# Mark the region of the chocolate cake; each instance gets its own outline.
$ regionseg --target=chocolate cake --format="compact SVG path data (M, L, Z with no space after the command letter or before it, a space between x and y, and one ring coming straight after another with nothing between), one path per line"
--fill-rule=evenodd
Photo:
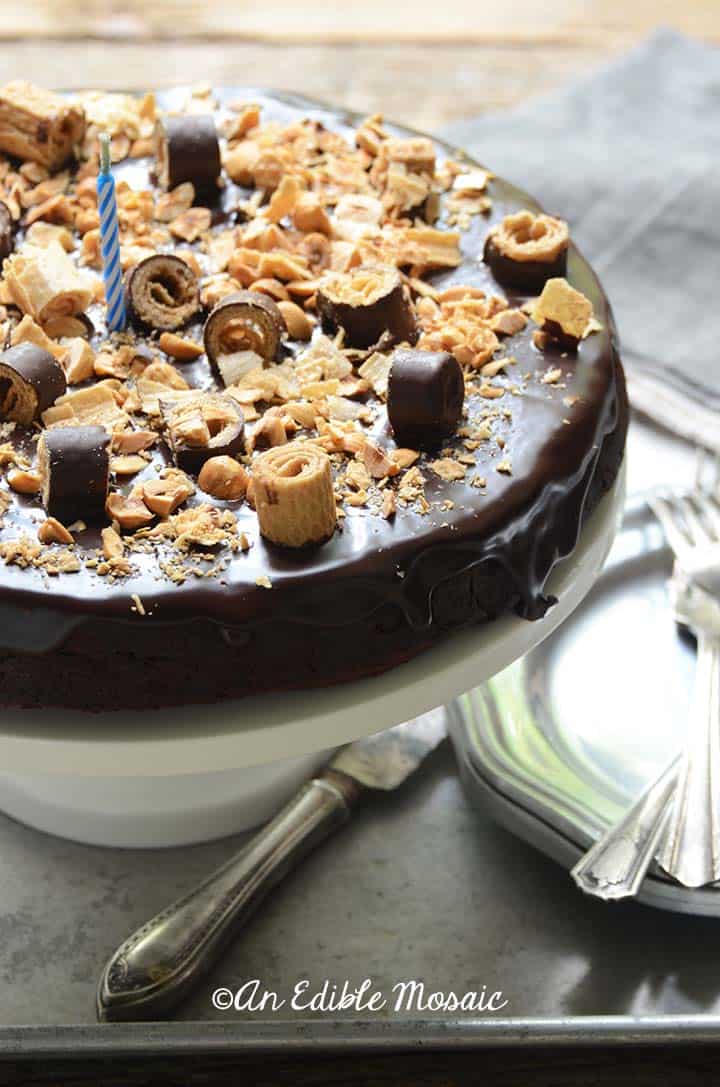
M535 621L553 604L543 588L556 561L572 552L586 518L614 481L623 458L628 409L611 310L595 275L575 248L563 219L544 214L529 196L441 143L371 118L359 119L297 99L194 88L141 97L89 93L64 98L23 83L0 88L0 445L0 704L101 710L209 702L260 692L343 683L400 665L458 629L511 613ZM96 186L102 132L111 135L128 324L122 332L106 330Z

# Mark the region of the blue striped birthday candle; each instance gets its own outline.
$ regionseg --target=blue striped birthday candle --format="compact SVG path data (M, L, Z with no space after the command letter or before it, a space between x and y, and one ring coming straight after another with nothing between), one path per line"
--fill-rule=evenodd
M126 322L124 291L120 258L120 249L115 184L110 168L110 155L109 136L103 133L100 137L101 150L100 171L97 181L98 208L100 223L100 243L102 257L108 331L120 331L125 328Z

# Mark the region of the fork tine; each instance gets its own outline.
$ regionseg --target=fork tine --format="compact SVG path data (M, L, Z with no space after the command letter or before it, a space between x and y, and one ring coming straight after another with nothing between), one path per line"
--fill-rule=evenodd
M699 492L695 492L692 496L683 496L679 502L679 506L685 519L686 529L694 545L712 543L712 538L707 528L703 522L698 512L698 508L702 508Z
M648 503L660 522L665 533L668 542L675 555L679 557L687 553L692 545L690 539L686 533L677 506L677 500L673 500L660 496L653 496Z
M695 495L695 501L699 511L705 522L709 527L714 542L720 542L720 503L714 495L705 490Z
M705 466L706 459L704 449L699 446L696 448L695 463L695 473L693 490L697 492L702 490L702 484L703 470Z
M711 488L715 493L720 487L720 451L717 451L714 456L711 463L712 471Z

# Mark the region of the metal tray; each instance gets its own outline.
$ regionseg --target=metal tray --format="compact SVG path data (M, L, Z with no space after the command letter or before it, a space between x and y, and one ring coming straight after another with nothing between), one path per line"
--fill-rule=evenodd
M101 849L53 838L0 815L0 1061L5 1067L23 1060L44 1062L52 1079L59 1062L211 1056L361 1054L535 1046L709 1044L720 1039L720 986L708 947L716 933L714 923L663 914L631 904L604 905L585 901L562 870L488 820L480 820L464 799L452 750L444 744L405 789L367 804L346 830L318 850L271 898L200 989L169 1024L95 1024L94 997L98 972L107 956L127 934L233 854L245 840L244 835L202 845L157 851ZM357 983L370 976L384 989L398 978L420 977L435 988L465 990L483 982L506 991L511 1005L501 1016L354 1018L279 1018L214 1012L209 998L214 988L260 977L269 988L280 988L296 977ZM680 478L687 467L686 450L635 422L635 436L651 447L652 474ZM222 97L253 97L254 91L224 87ZM305 99L280 95L287 104L303 106Z
M691 639L678 631L668 607L666 584L673 560L654 517L641 499L627 509L622 527L600 580L571 618L528 655L479 688L461 697L451 708L452 732L465 785L473 802L487 810L505 826L568 868L624 811L680 748L692 681L694 650ZM676 912L720 916L720 886L689 891L653 867L637 895L640 902Z

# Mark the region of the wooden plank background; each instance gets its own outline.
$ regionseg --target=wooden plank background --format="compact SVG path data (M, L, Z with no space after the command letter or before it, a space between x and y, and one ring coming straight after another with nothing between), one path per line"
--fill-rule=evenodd
M433 130L450 121L513 105L584 75L663 24L712 41L720 41L720 0L433 0L262 0L82 0L0 0L0 40L4 40L2 79L26 76L54 87L144 88L186 82L244 83L296 91L363 111L378 112L419 128Z
M66 38L87 35L104 37L229 37L277 42L310 42L442 41L494 43L612 43L641 35L662 22L687 32L720 38L720 5L717 0L689 0L683 3L658 0L444 0L437 2L426 0L363 0L355 3L341 0L262 0L223 0L203 4L202 0L76 0L3 0L0 35L33 35Z

